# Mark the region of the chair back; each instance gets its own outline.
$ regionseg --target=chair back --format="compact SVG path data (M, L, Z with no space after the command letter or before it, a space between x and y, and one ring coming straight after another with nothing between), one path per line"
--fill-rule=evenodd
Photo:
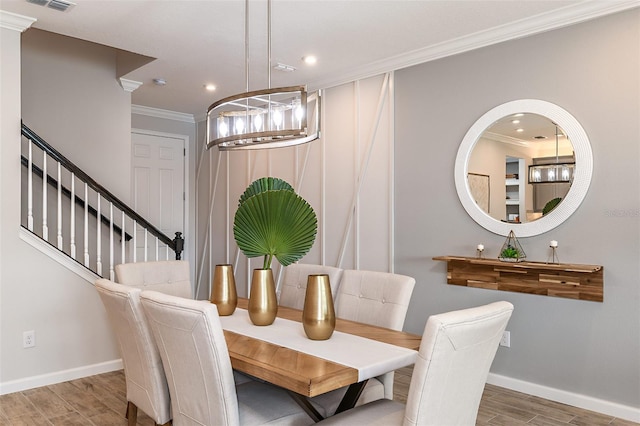
M336 316L340 318L388 328L396 330L402 330L415 282L414 278L402 275L383 272L358 270L344 270L336 300Z
M190 271L188 261L182 260L169 260L167 261L160 261L125 263L115 265L115 271L116 281L121 284L138 287L144 290L149 290L158 291L167 294L187 298L192 298L192 290L190 280Z
M284 274L280 292L279 305L302 310L304 306L308 276L314 274L328 274L332 293L335 300L342 273L342 269L335 267L313 264L292 264L284 268Z
M513 305L507 302L496 302L488 305L430 316L426 324L417 360L414 369L409 390L403 425L474 425L486 380L500 341L513 310Z
M187 425L239 425L238 403L230 359L216 307L207 301L198 301L168 295L153 291L142 291L141 301L150 323L160 354L169 385L174 426Z
M150 328L140 303L140 289L114 283L106 279L98 279L95 286L104 305L113 330L117 339L124 366L126 383L127 400L134 404L154 420L156 424L164 424L171 420L169 391L159 352L157 348Z

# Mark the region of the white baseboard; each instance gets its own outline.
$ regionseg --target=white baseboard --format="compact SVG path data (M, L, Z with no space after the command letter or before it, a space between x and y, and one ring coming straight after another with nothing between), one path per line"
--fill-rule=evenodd
M636 422L640 422L640 408L636 407L628 406L584 395L553 388L500 375L490 373L487 380L487 383L520 392L577 407L601 413L625 420Z
M119 359L105 362L47 374L29 377L7 382L0 383L0 395L2 395L54 384L118 370L123 369L123 364L121 359Z

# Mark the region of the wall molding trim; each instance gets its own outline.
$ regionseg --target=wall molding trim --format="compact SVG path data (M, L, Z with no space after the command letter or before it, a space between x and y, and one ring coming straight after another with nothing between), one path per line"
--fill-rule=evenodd
M433 45L371 63L365 66L355 69L339 78L313 81L308 83L310 91L332 87L420 64L474 50L507 41L521 38L565 27L630 9L640 7L640 0L623 0L612 2L584 2L510 23L474 33L460 38Z
M4 28L16 31L23 32L27 29L31 27L31 25L37 21L37 19L5 11L0 10L0 28Z
M501 375L490 373L487 380L487 383L520 392L565 404L605 414L622 419L635 422L640 422L640 408L625 405L563 390L549 387Z
M0 383L0 395L3 395L55 384L113 371L121 370L123 367L123 363L121 359L117 359L100 363L41 375L33 376L11 381Z
M138 105L132 105L131 109L131 113L134 114L143 115L152 117L192 123L196 122L193 114L190 114L166 110Z
M19 237L25 242L68 269L87 281L88 282L93 285L96 280L100 277L76 261L72 259L64 253L26 229L20 226L19 233Z

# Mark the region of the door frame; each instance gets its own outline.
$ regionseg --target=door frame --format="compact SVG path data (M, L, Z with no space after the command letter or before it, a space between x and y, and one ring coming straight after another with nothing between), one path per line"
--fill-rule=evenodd
M190 158L189 145L189 135L162 132L145 129L131 128L131 134L138 134L175 139L181 139L184 145L183 168L183 185L184 201L183 222L182 226L183 232L183 237L185 241L184 251L182 253L182 259L189 260L191 249L195 247L191 242L188 224L190 223L189 219L190 205L190 184L189 180L190 172L188 159ZM130 182L129 187L131 192L133 181L133 150L130 148ZM129 146L133 147L132 139ZM168 237L174 237L174 234Z

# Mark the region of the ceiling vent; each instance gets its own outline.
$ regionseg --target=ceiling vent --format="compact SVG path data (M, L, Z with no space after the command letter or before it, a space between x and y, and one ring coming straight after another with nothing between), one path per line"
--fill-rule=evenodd
M75 3L64 0L26 0L27 2L41 6L44 6L55 10L64 12L75 6Z

